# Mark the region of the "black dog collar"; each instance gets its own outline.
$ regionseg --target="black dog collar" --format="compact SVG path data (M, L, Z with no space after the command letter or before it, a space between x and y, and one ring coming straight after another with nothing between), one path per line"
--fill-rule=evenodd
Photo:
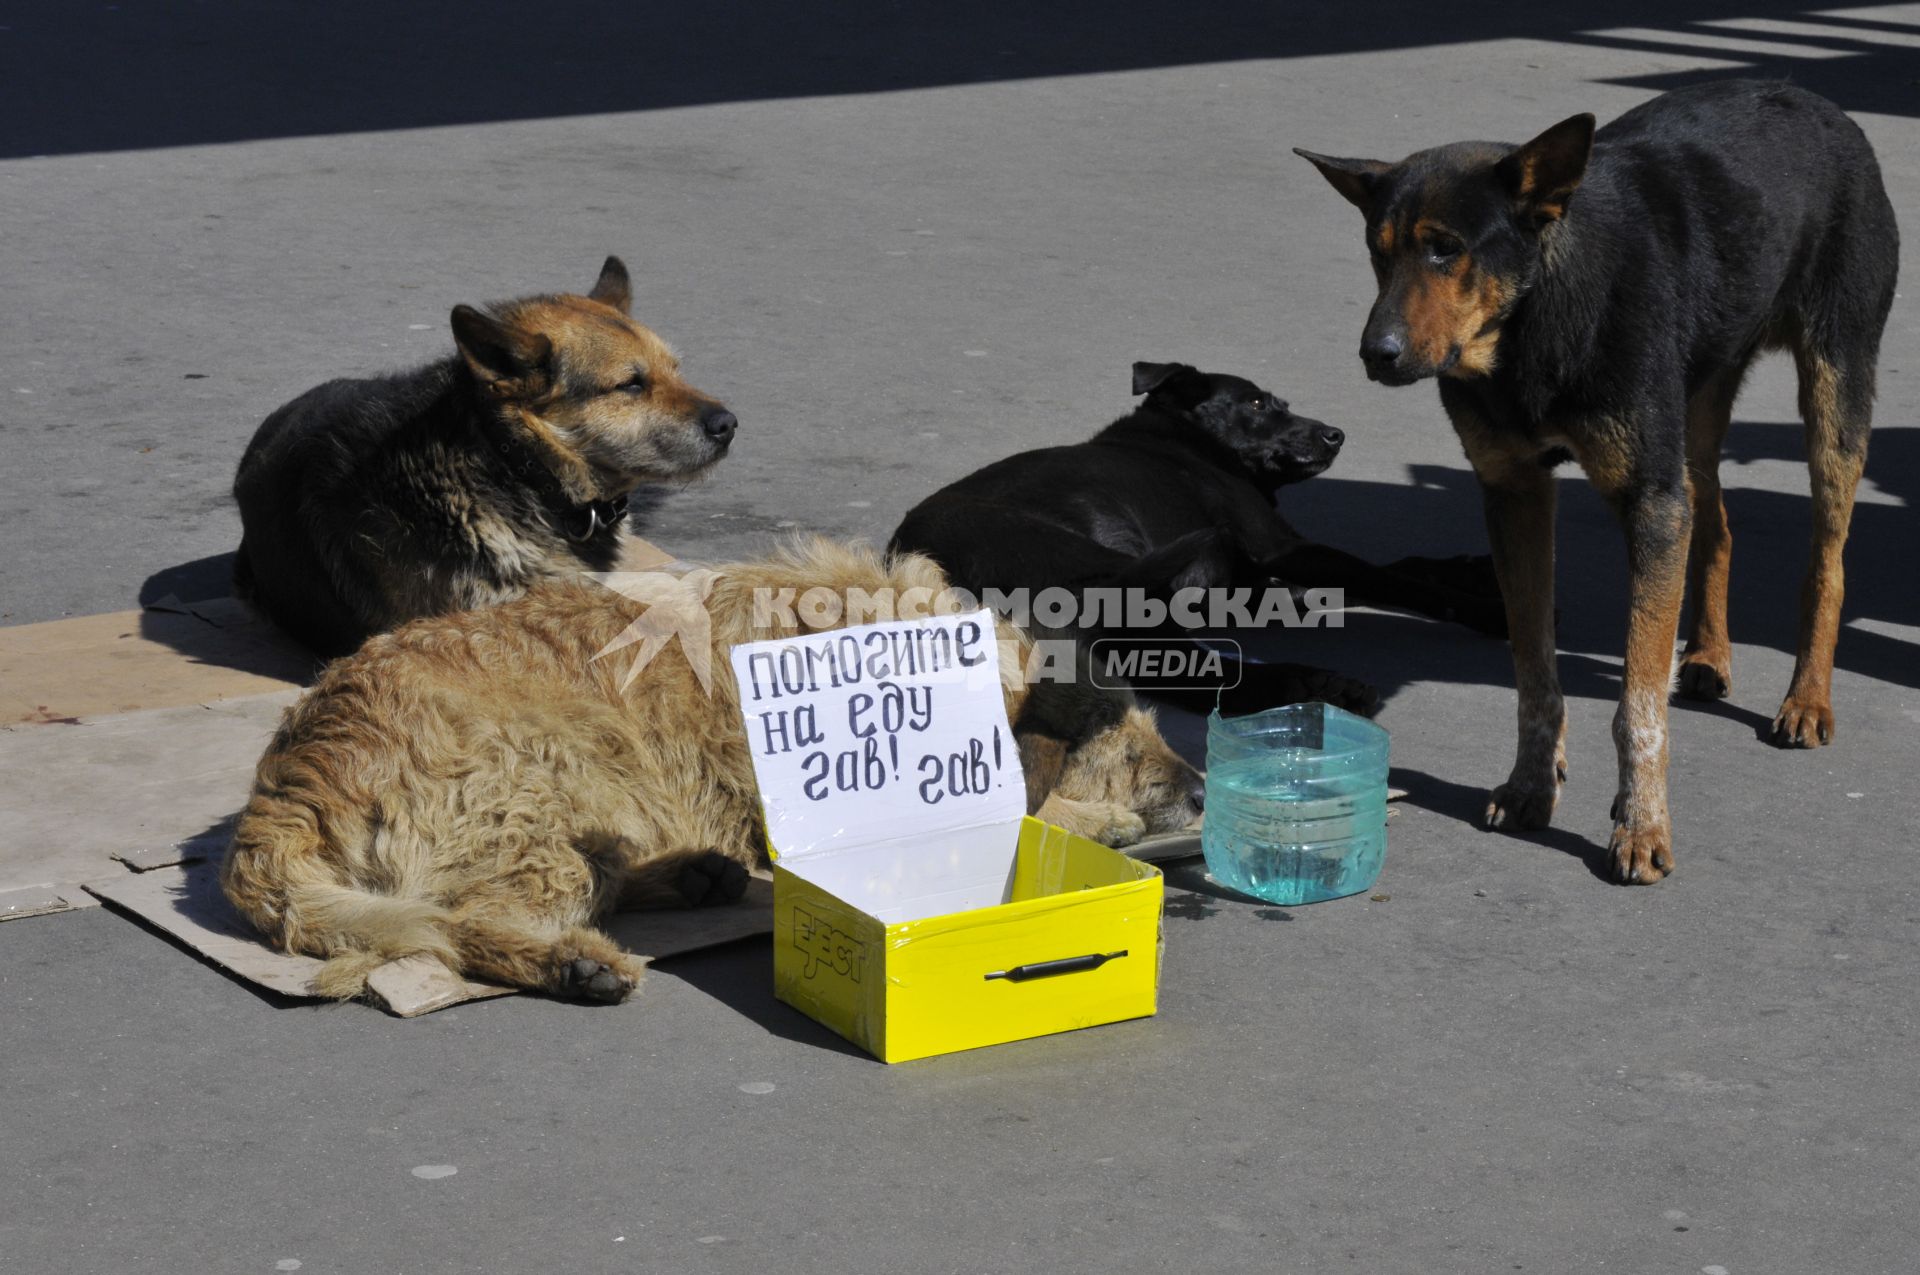
M629 497L625 495L609 500L597 500L579 504L570 501L558 480L531 446L508 433L497 430L490 432L488 440L496 454L511 473L531 490L545 507L545 516L551 525L570 541L580 543L612 530L628 515Z
M629 498L624 495L613 500L600 500L573 507L559 514L557 521L558 528L570 541L583 542L591 539L604 530L613 530L628 514Z

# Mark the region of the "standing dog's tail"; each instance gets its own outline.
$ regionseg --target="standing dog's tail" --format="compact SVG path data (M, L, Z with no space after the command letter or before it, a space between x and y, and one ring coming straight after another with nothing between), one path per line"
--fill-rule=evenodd
M322 956L326 961L313 980L316 994L345 1000L364 993L370 973L385 962L416 955L434 955L455 971L461 967L450 932L450 913L426 898L375 892L347 882L340 850L321 829L319 813L301 801L257 792L239 819L222 871L222 886L229 900L264 934L286 951Z

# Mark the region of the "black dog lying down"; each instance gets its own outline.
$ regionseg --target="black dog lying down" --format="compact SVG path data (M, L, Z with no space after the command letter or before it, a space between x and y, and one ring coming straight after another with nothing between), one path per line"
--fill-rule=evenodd
M1405 558L1384 568L1304 538L1279 516L1275 503L1279 488L1320 474L1333 462L1345 438L1339 429L1291 413L1286 401L1240 377L1201 372L1186 364L1135 363L1132 392L1147 396L1137 409L1081 444L1030 451L996 462L933 494L908 513L892 539L892 548L919 551L937 560L956 584L971 590L1133 588L1163 599L1184 588L1341 588L1349 599L1465 623L1491 636L1504 634L1504 610L1488 560ZM1324 670L1298 665L1249 667L1243 672L1256 675L1268 704L1320 698L1369 714L1379 706L1374 689Z

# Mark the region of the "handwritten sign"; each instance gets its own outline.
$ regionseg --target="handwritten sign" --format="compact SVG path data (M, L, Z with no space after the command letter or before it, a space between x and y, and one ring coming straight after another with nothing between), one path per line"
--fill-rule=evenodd
M775 852L786 856L832 845L856 845L1012 819L1024 813L1024 783L1001 695L998 646L991 612L872 624L736 646L730 653L748 741Z

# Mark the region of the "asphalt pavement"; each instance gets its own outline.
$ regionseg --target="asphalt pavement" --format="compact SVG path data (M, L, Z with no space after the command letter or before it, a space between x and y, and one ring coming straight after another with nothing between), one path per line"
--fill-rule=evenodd
M1920 758L1919 309L1906 290L1886 331L1876 434L1854 525L1831 749L1783 753L1759 739L1788 680L1810 512L1790 364L1767 362L1740 401L1723 473L1733 525L1733 698L1672 711L1677 875L1650 889L1602 878L1625 601L1624 551L1609 513L1563 469L1559 591L1573 774L1553 830L1520 838L1481 833L1474 817L1511 758L1514 695L1505 647L1458 628L1371 612L1298 638L1297 656L1380 682L1403 804L1375 893L1288 910L1224 898L1191 866L1173 872L1158 1017L887 1069L773 1000L765 940L665 964L619 1009L511 997L416 1019L267 1000L126 918L103 909L0 924L0 1269L39 1272L1506 1272L1906 1275L1920 1265L1919 881L1911 787ZM904 509L944 482L1016 449L1080 439L1127 409L1133 360L1179 360L1252 377L1349 435L1334 470L1289 494L1287 516L1317 538L1375 558L1485 551L1476 490L1431 389L1369 385L1354 352L1372 288L1358 218L1289 147L1387 157L1457 138L1520 140L1578 110L1609 117L1667 87L1730 74L1789 76L1856 113L1911 235L1920 198L1920 5L1821 11L1783 4L1055 4L495 3L252 5L215 1L26 8L0 18L0 623L20 624L221 593L239 525L227 491L242 445L269 410L321 379L410 365L448 351L451 305L589 285L609 252L633 271L636 314L679 348L688 378L740 415L735 453L707 480L659 499L646 534L687 559L726 559L799 529L884 540Z

